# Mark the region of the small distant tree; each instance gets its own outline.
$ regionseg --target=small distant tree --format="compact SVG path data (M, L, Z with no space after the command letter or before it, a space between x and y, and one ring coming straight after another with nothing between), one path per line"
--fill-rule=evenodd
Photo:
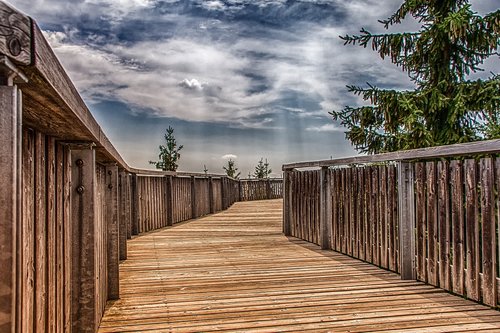
M262 157L255 168L254 176L258 179L267 179L271 173L272 171L273 170L269 168L269 164L266 158L264 163L264 161Z
M176 140L174 136L174 129L169 126L164 136L165 140L165 145L159 145L159 161L149 161L149 163L155 165L156 168L165 171L176 171L178 167L177 163L181 156L179 152L183 149L183 145L177 146Z
M208 169L204 163L204 172L206 176L208 173Z
M241 173L236 171L238 171L238 169L235 164L235 161L231 159L230 158L227 162L227 166L223 166L223 168L228 176L235 179L239 178Z

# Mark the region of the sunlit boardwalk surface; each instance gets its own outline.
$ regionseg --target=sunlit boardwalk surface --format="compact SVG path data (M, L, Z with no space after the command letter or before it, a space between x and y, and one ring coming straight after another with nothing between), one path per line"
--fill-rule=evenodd
M500 312L449 294L436 288L415 281L401 281L399 276L362 262L330 251L322 251L317 246L295 239L289 239L281 234L282 200L235 203L228 211L146 234L129 241L129 259L120 265L121 299L109 304L101 324L100 332L128 332L139 331L162 332L280 332L284 331L309 332L384 332L500 332Z

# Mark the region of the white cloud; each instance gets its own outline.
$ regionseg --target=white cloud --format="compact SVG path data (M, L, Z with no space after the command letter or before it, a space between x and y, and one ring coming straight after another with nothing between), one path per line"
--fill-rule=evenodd
M235 160L239 157L237 155L231 154L228 154L224 155L220 158L224 160L230 160L228 159Z
M342 127L340 127L332 123L328 124L327 124L319 126L314 126L308 127L307 126L306 131L321 132L344 132L346 129Z

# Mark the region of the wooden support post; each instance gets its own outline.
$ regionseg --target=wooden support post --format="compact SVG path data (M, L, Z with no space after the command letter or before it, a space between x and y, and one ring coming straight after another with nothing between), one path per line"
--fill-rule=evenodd
M330 173L328 167L322 167L320 175L320 245L322 249L331 249L332 229L332 201L331 192Z
M134 235L138 235L139 233L139 221L140 217L139 204L139 193L138 188L137 175L136 174L132 174L131 183L131 234Z
M123 260L127 259L127 232L130 216L128 213L128 208L127 191L128 187L127 185L128 173L124 170L120 170L119 175L119 232L119 259Z
M165 189L166 189L165 194L167 225L168 226L173 226L173 176L170 175L165 177L166 184Z
M119 260L120 238L119 221L118 184L118 166L114 165L108 165L106 168L106 184L107 186L105 199L106 205L107 244L107 256L108 300L114 300L119 299Z
M211 214L215 213L214 198L213 184L213 180L212 177L210 177L208 178L209 194L209 210L210 214Z
M292 196L291 190L290 175L290 171L284 171L283 184L283 232L285 236L291 236L291 194Z
M412 280L416 279L415 260L415 212L414 189L414 178L413 165L408 162L398 162L398 215L400 246L400 269L401 279L406 280Z
M72 296L72 332L95 332L97 328L96 304L95 229L96 212L95 153L92 144L73 145L70 148L71 163L72 167L71 174L71 189L72 253L72 272L71 276Z
M197 218L196 199L196 180L194 176L191 176L191 205L192 211L191 218Z
M2 265L0 272L0 330L7 332L15 331L16 321L16 306L21 306L20 302L16 304L16 290L18 283L22 278L19 274L22 269L21 262L16 253L21 232L18 228L21 220L20 212L21 206L21 152L21 130L22 104L21 91L10 83L10 74L2 70L2 75L0 85L0 179L0 221L0 261Z

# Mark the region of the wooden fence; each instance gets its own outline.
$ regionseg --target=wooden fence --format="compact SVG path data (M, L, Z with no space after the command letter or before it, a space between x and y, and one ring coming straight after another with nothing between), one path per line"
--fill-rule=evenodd
M285 177L284 204L284 233L321 245L325 249L331 249L401 274L403 279L416 279L493 307L500 306L500 245L499 241L500 199L500 139L480 142L334 160L309 162L284 165ZM312 172L310 168L321 168Z
M225 176L138 170L127 165L94 119L49 46L36 22L0 1L0 21L9 23L2 26L0 37L0 170L0 263L0 332L96 332L107 301L119 298L119 261L127 258L126 240L137 234L168 226L178 222L226 209L241 198L240 182Z
M240 197L239 201L246 201L261 200L282 198L283 179L268 179L264 180L254 179L241 179L239 185Z

